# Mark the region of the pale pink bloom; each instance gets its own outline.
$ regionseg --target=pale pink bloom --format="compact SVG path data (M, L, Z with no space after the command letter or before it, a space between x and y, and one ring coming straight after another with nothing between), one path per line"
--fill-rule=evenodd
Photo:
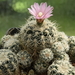
M35 16L36 19L43 19L48 18L53 15L52 13L53 7L52 7L49 5L48 7L46 1L45 3L41 3L40 6L38 3L34 3L34 5L31 5L31 8L28 8L29 12L34 16Z

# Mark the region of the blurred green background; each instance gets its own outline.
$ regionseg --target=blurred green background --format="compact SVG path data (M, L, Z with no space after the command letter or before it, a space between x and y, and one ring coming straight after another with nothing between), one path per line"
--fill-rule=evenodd
M40 3L43 2L47 2L49 6L50 5L54 7L53 14L54 15L50 18L49 19L57 23L60 31L64 31L68 36L72 36L73 35L74 37L75 33L75 0L0 0L0 39L5 33L6 35L6 31L10 28L15 27L19 27L24 24L26 20L30 15L27 8L30 8L31 5L35 3L34 2Z

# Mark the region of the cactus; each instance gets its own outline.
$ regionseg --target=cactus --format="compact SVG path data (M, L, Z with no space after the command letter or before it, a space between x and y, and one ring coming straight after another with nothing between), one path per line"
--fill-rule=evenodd
M72 66L70 62L66 61L66 59L63 63L63 60L57 60L53 62L52 65L51 64L48 68L48 75L75 75L75 67Z
M74 45L75 43L75 36L70 36L68 37L69 41L69 45Z
M36 60L34 64L34 68L36 72L41 73L46 72L49 65L49 63L46 63L39 59L37 60Z
M15 36L8 35L4 35L1 39L1 43L3 47L5 43L6 42L10 39L15 38L13 39L18 39L19 35L18 37L18 34L13 35Z
M63 32L58 32L57 36L58 34L58 36L57 40L60 41L64 40L67 41L68 41L68 36Z
M69 39L69 43L68 41L69 45L70 49L69 49L68 53L72 62L75 62L75 36L70 36Z
M46 62L50 62L53 58L53 54L51 50L51 49L46 48L46 49L40 51L39 56L40 60L43 60L41 61L48 63Z
M64 47L65 52L68 52L70 47L69 46L68 42L66 40L62 40L61 42L63 47Z
M69 51L69 47L68 43L64 40L56 42L52 45L52 50L54 54L60 53L63 52L68 52Z
M13 52L8 49L0 49L0 75L21 75L19 73L19 69L18 64L17 57Z
M19 40L27 51L29 51L32 55L35 51L36 53L36 54L41 50L46 48L50 48L52 44L52 43L56 41L57 31L56 26L55 28L55 24L50 21L46 20L45 19L43 23L40 27L37 23L36 20L30 20L32 21L27 21L26 25L22 26L20 31Z
M62 43L60 42L55 42L52 46L52 50L54 54L60 53L65 51L63 45L62 47Z
M19 40L12 38L13 39L9 39L9 40L5 42L4 47L5 49L9 49L13 52L17 54L21 49L21 44L20 46Z
M57 55L54 56L54 60L61 60L66 61L70 61L69 55L67 53L63 52L59 53L58 51Z
M75 36L70 36L69 39L69 43L68 41L70 48L71 49L73 49L71 50L75 49Z
M75 50L74 49L70 49L68 53L68 54L70 58L71 62L75 63Z
M22 50L18 52L17 55L18 62L20 67L24 68L23 69L31 66L32 60L33 62L31 55L32 54L29 54L26 50Z
M14 36L14 35L19 33L20 32L20 28L18 28L14 27L16 28L11 28L7 30L6 35L9 35Z
M1 39L1 44L4 45L4 43L8 40L12 38L12 36L10 35L4 35Z

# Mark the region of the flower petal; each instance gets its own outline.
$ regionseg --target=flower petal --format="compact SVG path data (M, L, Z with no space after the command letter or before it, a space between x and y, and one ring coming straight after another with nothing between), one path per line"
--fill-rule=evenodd
M34 7L37 12L38 13L40 9L40 7L38 3L34 3Z
M43 17L45 18L43 19L51 17L52 16L54 15L52 14L47 14Z
M37 12L34 7L35 6L31 5L32 10L34 13L36 17L36 12Z
M36 19L42 19L40 17L36 16Z
M33 15L35 16L35 13L31 10L33 9L28 8L29 12Z
M47 2L43 3L40 5L41 11L42 12L44 12L45 11L47 7L47 3L45 3Z
M52 13L53 7L48 6L45 11L44 14L51 13Z

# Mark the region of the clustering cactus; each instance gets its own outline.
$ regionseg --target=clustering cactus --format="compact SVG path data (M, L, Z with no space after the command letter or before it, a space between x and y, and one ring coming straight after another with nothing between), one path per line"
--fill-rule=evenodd
M68 43L64 40L63 41L59 41L54 43L52 46L52 50L55 54L59 52L59 53L64 52L68 52L69 51L69 47Z
M75 39L74 37L67 37L67 35L63 32L59 32L56 27L56 24L48 20L49 19L44 20L43 24L40 27L37 23L37 22L33 16L31 16L27 21L25 25L20 28L20 32L19 33L14 35L14 36L9 35L5 35L4 40L2 37L2 42L1 42L3 46L4 49L8 49L17 55L18 67L22 67L20 69L22 70L23 69L22 73L25 74L31 74L31 69L33 69L33 72L36 72L32 74L35 74L46 73L46 75L74 75L75 73L75 67L69 62L72 61L71 58L74 59L73 54L71 50L75 51L74 50L74 41L71 41ZM66 68L68 70L63 70ZM28 69L29 70L24 70L24 69ZM68 56L72 55L71 56L71 57ZM33 57L34 55L35 59Z
M59 52L60 53L64 51L65 51L63 46L61 42L55 42L52 46L52 50L54 54L57 54Z
M30 67L31 64L33 60L32 59L31 54L29 54L26 50L22 50L18 52L17 55L18 62L20 67L24 68L29 67Z
M37 70L35 71L39 73L46 72L49 65L49 63L46 63L39 59L37 60L36 60L34 64L34 69Z
M58 32L57 36L58 34L58 39L56 40L61 41L63 40L68 41L68 36L63 32Z
M75 62L75 36L70 36L69 39L69 43L70 49L68 53L71 59L71 61Z
M42 3L41 2L40 7L38 3L34 3L34 4L35 5L31 6L31 10L30 8L28 9L29 11L33 16L29 17L25 25L24 25L20 28L12 28L7 31L6 35L3 36L1 40L0 51L0 75L18 75L21 73L18 74L18 71L23 73L20 74L27 75L40 75L40 72L43 75L75 75L75 67L71 64L75 62L75 36L68 36L63 32L58 31L57 26L56 28L56 23L52 22L51 21L46 18L48 18L53 15L50 13L52 13L53 7L49 6L47 8L47 3ZM1 45L4 48L2 49L1 50ZM35 8L38 7L37 9ZM39 11L40 9L41 11ZM38 14L37 12L38 10ZM46 8L43 8L44 7ZM42 10L41 9L42 7ZM48 12L49 11L51 12ZM18 68L19 67L21 68Z
M21 49L21 46L18 40L13 38L8 40L7 40L4 45L3 47L6 49L9 49L13 52L17 54Z
M75 68L70 64L71 63L65 60L64 61L62 60L57 60L53 62L48 68L48 75L75 75Z
M12 38L17 39L18 39L18 33L12 31L12 34L10 34L6 33L9 35L4 35L1 39L0 43L1 43L3 47L5 43L6 42L10 39L14 39ZM13 33L13 37L12 35Z
M18 64L17 57L13 52L8 49L1 49L0 52L0 75L19 75L19 69Z
M63 52L59 53L58 51L58 53L54 55L54 60L64 60L62 61L66 60L64 61L70 61L69 56L67 53Z
M4 35L1 39L1 44L4 45L6 41L7 41L13 37L10 35Z
M39 57L42 61L46 63L50 62L53 58L53 54L51 50L51 49L46 48L46 49L40 51L39 56Z

